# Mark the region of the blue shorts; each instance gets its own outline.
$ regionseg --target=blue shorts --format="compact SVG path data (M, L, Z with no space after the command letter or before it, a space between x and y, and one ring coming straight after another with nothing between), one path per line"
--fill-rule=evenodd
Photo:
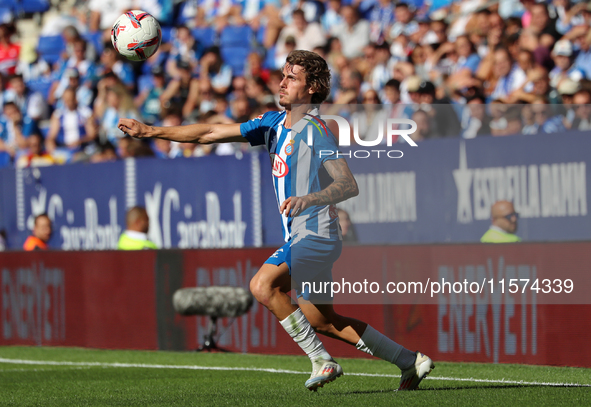
M288 266L290 275L296 284L295 288L298 299L301 297L308 301L318 301L327 302L331 301L330 284L328 293L314 293L309 291L309 287L307 284L303 292L301 289L303 283L307 282L311 283L313 287L324 287L324 282L332 282L332 267L334 263L340 256L342 249L342 241L318 238L312 238L308 237L297 241L299 242L293 245L291 240L278 249L264 264L280 265L285 262Z

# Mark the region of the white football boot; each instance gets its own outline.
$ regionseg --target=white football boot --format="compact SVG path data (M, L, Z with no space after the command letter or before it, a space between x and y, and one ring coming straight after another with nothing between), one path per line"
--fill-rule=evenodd
M317 359L312 361L313 367L313 371L309 379L305 382L305 386L312 391L317 391L317 389L323 387L327 383L333 382L337 378L343 375L342 367L333 359L328 360L322 359Z
M398 390L414 390L418 388L419 384L432 370L435 366L432 360L427 356L417 351L416 354L416 362L410 367L402 371L400 383Z

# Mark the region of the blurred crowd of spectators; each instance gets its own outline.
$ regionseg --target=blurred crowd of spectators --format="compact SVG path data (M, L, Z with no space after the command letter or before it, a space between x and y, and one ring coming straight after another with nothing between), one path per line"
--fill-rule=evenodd
M326 59L332 71L332 88L328 102L337 105L368 105L352 114L366 121L366 131L377 114L411 118L418 124L415 140L443 137L473 137L489 135L532 134L591 129L591 3L566 0L539 1L433 0L392 1L388 0L194 0L178 3L161 0L78 0L70 12L46 20L40 36L61 36L64 49L55 61L48 61L34 49L21 47L14 19L0 25L0 165L32 166L79 161L101 162L129 157L154 156L165 158L234 154L246 147L239 145L201 146L158 140L148 143L128 138L116 128L119 117L131 117L154 125L171 126L197 122L228 123L245 121L271 109L282 109L276 102L286 55L295 48L315 51ZM144 9L161 21L165 38L158 52L145 63L132 63L120 57L110 45L110 28L118 16L128 9ZM248 45L228 44L219 38L230 28L235 27Z

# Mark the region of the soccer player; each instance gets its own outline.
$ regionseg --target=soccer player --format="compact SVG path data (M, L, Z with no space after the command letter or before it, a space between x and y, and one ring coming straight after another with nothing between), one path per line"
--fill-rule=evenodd
M336 140L317 117L317 109L311 109L310 105L320 105L330 93L330 72L325 60L313 52L297 50L290 53L287 58L279 91L279 103L286 108L284 112L268 112L243 124L198 124L164 128L148 126L132 119L120 119L118 128L135 138L161 138L181 142L190 142L206 144L224 142L248 142L252 145L266 145L272 158L274 185L282 216L282 225L286 244L275 252L263 265L250 282L250 289L256 299L273 313L287 332L309 357L313 367L312 376L304 383L308 389L314 390L344 374L342 368L325 349L316 332L344 341L362 351L396 364L403 372L398 390L414 390L434 366L432 360L419 352L413 353L363 322L337 314L330 302L320 303L313 293L300 291L303 282L330 281L332 265L340 255L342 244L335 204L359 194L357 184L344 159L338 157ZM308 145L308 132L303 130L314 120L312 143ZM299 305L294 304L288 294L294 283Z

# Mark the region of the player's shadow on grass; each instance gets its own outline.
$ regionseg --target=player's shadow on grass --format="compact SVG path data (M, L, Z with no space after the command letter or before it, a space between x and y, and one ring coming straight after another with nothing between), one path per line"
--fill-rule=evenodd
M496 389L530 388L550 387L545 385L527 384L508 384L504 385L500 384L498 385L490 385L482 386L478 385L470 386L441 387L430 387L420 388L414 391L441 391L464 390ZM362 390L332 393L332 395L342 395L365 394L398 393L397 389L391 389L387 390L372 390L364 391ZM585 386L551 386L554 387L570 388L581 387ZM404 394L408 392L400 392Z

